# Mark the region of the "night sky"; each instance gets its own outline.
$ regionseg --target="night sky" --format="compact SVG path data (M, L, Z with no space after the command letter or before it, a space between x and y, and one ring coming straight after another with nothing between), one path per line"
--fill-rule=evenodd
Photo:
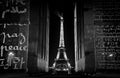
M64 33L65 45L67 56L69 60L69 61L74 68L74 18L73 20L74 14L73 15L74 9L74 4L71 0L71 2L66 2L62 0L55 0L57 1L52 1L49 3L50 7L49 6L50 10L50 46L49 48L50 52L50 56L49 60L50 58L49 63L51 67L54 62L54 60L56 57L58 50L57 50L59 46L59 42L60 30L60 20L57 14L60 13L61 15L61 13L63 14L64 22Z

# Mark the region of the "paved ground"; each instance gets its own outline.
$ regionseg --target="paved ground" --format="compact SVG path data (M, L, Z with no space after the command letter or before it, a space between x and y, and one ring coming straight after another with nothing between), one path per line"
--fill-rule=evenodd
M90 75L92 74L85 74L87 73L81 74L79 74L75 75L77 74L69 75L61 74L63 75L58 74L56 75L42 74L44 75L36 74L30 74L30 75L26 73L2 73L1 75L0 73L0 78L44 78L42 77L47 78L53 77L52 78L58 77L57 78L63 77L67 78L65 77L70 78L76 78L74 77L81 78L120 78L120 74L115 74L117 73L112 74L114 73L110 74L109 73L107 74L103 74L99 73Z

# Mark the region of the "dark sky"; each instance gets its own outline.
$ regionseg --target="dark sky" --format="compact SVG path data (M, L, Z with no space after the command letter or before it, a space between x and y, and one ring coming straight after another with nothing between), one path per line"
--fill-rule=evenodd
M57 17L57 13L63 14L64 22L64 34L65 44L66 52L72 66L74 66L74 28L73 30L74 24L74 19L73 21L74 13L73 15L74 9L74 4L71 0L71 2L66 2L62 0L60 1L57 0L55 1L52 2L52 1L49 3L50 7L49 6L50 10L50 63L49 61L51 67L53 63L55 58L56 58L56 57L58 50L57 50L59 46L59 42L60 30L60 20L58 16Z

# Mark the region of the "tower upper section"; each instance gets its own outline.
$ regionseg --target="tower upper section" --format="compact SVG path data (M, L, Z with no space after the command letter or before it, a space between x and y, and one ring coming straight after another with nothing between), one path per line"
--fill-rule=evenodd
M63 25L64 19L63 21L63 16L59 15L60 19L60 36L59 47L65 47L64 40L64 29Z

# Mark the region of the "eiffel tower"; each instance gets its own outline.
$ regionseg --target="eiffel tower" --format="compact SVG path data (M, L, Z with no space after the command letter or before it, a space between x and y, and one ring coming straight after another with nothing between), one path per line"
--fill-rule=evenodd
M63 21L63 16L59 15L58 15L60 18L60 35L59 46L56 58L55 59L52 67L53 71L53 74L57 73L57 71L61 71L59 72L63 71L67 71L69 75L70 73L71 75L71 70L72 66L70 65L69 60L67 57L65 49L64 38L64 34L63 23L64 19Z

